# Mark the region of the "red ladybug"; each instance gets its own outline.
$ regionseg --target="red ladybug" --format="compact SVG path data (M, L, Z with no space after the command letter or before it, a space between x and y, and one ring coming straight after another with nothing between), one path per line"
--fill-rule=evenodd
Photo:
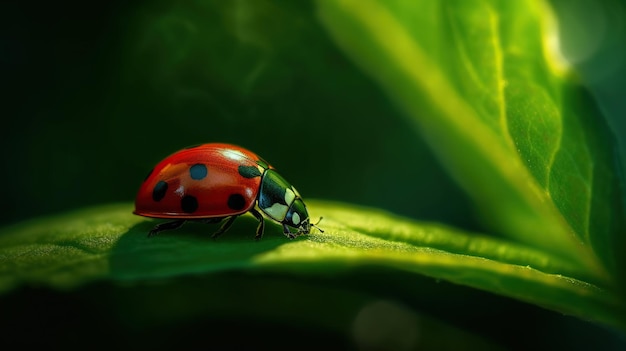
M259 220L255 238L261 239L264 229L264 220L261 213L282 224L285 235L292 239L301 234L309 234L312 226L306 207L300 195L294 187L275 171L273 167L253 152L234 145L218 143L209 143L181 150L169 156L157 164L146 177L138 192L135 203L135 214L148 217L175 219L172 221L158 224L147 235L152 236L162 231L178 228L187 221L198 221L206 223L215 223L227 219L212 237L217 237L228 229L237 217L249 211ZM290 227L297 231L293 234Z

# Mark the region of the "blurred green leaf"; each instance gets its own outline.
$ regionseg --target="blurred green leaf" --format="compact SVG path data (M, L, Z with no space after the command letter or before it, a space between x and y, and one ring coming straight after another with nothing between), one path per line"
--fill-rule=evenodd
M182 229L150 238L145 237L155 221L132 215L130 205L124 204L99 207L31 221L5 228L0 231L0 289L5 292L24 284L49 286L65 289L81 286L94 281L134 282L192 275L231 272L254 272L258 274L297 274L301 276L340 276L349 279L351 271L359 267L372 266L385 267L398 273L409 273L417 279L421 274L511 297L564 313L620 327L625 327L626 309L621 301L610 292L577 277L583 274L579 267L548 254L519 245L458 231L442 225L419 223L381 211L330 202L310 201L312 215L324 215L323 233L318 232L290 241L283 236L279 226L271 225L263 240L257 242L252 239L255 225L249 216L239 219L231 230L218 240L211 240L208 234L217 228L197 223L189 223ZM405 280L403 289L414 289L410 280ZM237 291L230 291L231 297L235 297Z
M456 1L322 1L318 2L320 16L330 33L351 57L377 80L415 123L456 178L480 205L484 216L503 234L577 262L592 274L615 284L615 271L619 269L621 250L615 243L623 232L624 214L621 194L615 168L612 139L598 109L585 90L581 88L555 50L557 38L550 8L541 1L460 0Z

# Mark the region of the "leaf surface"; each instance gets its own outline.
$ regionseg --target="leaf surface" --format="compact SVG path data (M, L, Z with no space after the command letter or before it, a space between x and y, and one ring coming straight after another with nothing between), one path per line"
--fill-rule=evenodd
M610 292L584 279L579 267L552 255L516 244L470 233L465 233L442 225L416 222L381 211L333 202L309 201L312 216L324 214L323 233L317 232L292 240L285 239L279 225L270 225L264 238L258 242L253 240L255 224L252 216L245 216L237 221L232 229L217 241L207 235L218 227L190 222L177 231L165 232L154 238L147 238L146 234L156 221L132 215L130 204L103 206L35 220L7 227L0 231L0 290L6 292L20 285L49 286L62 289L69 289L97 281L129 283L176 277L206 275L235 272L323 277L341 277L348 281L358 267L382 267L398 274L409 274L416 282L424 275L518 299L564 313L617 326L623 326L626 312L621 301ZM400 289L411 291L417 287L408 279Z

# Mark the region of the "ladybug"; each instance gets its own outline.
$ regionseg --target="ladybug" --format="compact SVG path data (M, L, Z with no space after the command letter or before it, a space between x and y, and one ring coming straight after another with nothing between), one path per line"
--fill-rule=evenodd
M173 221L158 224L149 232L148 237L153 236L163 231L179 228L187 221L196 221L206 223L217 223L225 220L221 226L211 237L215 238L228 230L238 216L248 212L259 220L255 238L259 239L263 236L265 222L262 214L281 224L285 235L291 239L303 234L309 234L312 227L317 225L311 223L306 207L298 191L277 172L270 164L254 153L239 146L221 143L209 143L183 149L165 158L150 171L141 185L136 197L134 214L147 217L173 219ZM289 228L295 228L295 233Z

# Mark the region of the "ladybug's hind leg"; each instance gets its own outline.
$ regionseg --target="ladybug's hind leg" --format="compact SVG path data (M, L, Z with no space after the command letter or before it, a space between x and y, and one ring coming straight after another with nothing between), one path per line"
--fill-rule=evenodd
M158 224L148 233L148 237L150 237L154 236L163 231L176 229L182 226L185 222L185 220L174 220L176 221L172 221Z
M262 238L264 231L264 226L265 224L263 216L255 209L251 209L249 212L256 218L260 221L256 231L255 239L258 240ZM225 232L231 227L235 220L239 215L233 215L235 216L226 217L226 221L222 225L211 237L215 239ZM221 218L214 218L206 220L205 219L205 223L215 223L225 218L223 217Z

